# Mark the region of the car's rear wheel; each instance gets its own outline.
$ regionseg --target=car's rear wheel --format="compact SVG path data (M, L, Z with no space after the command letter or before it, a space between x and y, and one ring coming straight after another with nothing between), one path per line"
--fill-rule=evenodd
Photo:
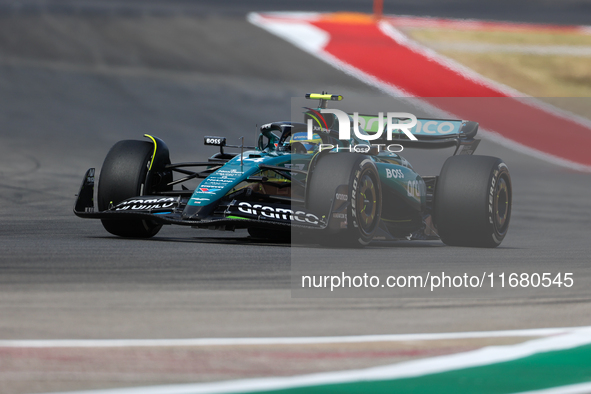
M115 144L108 153L102 166L98 186L97 196L99 210L102 211L128 198L150 194L152 185L147 185L146 181L149 167L154 150L153 144L145 141L125 140ZM147 238L154 236L161 229L162 225L149 220L107 219L101 219L102 225L109 233L122 237Z
M466 156L451 156L444 164L436 185L434 208L434 218L440 238L445 244L455 246L486 247L490 248L499 246L507 233L511 214L512 196L512 188L510 175L507 166L501 159L487 156Z
M323 244L354 247L367 245L372 239L378 228L381 216L382 204L381 184L377 168L369 156L352 153L328 153L319 158L309 176L307 182L306 201L307 209L318 215L329 215L334 200L337 187L341 185L348 185L348 195L344 199L348 200L347 217L347 227L338 231L327 229L318 241Z

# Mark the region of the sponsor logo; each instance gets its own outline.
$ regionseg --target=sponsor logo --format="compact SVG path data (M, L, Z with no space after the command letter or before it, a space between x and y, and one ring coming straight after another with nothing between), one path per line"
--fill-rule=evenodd
M355 173L353 182L352 186L351 201L351 207L355 207L357 206L356 202L357 190L358 182L361 172L358 168ZM357 228L358 226L357 222L356 209L351 209L351 214L353 222L354 227ZM365 162L365 161L361 163L360 168Z
M251 204L247 202L239 202L237 210L245 214L260 216L273 219L303 222L311 224L319 224L319 218L313 214L302 211L296 211L286 208L273 207L259 204Z
M199 187L198 190L199 192L212 194L222 189L218 188L213 188Z
M303 132L299 132L301 133L296 133L291 136L291 140L294 141L309 141L309 139L307 133ZM317 134L315 133L313 136L313 141L317 141L321 140L321 137Z
M443 135L448 134L455 131L456 128L452 122L427 121L423 124L418 120L415 133L434 134L439 134Z
M204 138L204 143L205 145L224 146L226 145L226 139L225 137L207 136L205 137Z
M494 192L497 179L500 170L496 169L493 174L489 191L489 196L488 201L489 205L488 209L489 213L489 223L493 225L493 210Z
M149 199L137 199L129 200L119 203L115 208L116 211L127 210L150 210L168 208L174 207L176 202L176 198L168 197L169 198Z
M421 186L424 184L416 180L412 180L414 181L408 181L405 186L405 187L407 191L407 196L416 198L420 198L422 193L421 192Z
M386 168L386 172L387 178L404 178L404 173L399 169L390 169Z
M462 124L461 121L430 120L428 119L417 119L417 123L412 132L413 134L430 135L439 135L458 134ZM367 132L376 132L383 129L384 119L380 120L377 116L359 115L359 125ZM408 121L402 121L399 123L405 123Z
M208 144L218 145L221 144L222 140L221 138L206 138L205 142Z

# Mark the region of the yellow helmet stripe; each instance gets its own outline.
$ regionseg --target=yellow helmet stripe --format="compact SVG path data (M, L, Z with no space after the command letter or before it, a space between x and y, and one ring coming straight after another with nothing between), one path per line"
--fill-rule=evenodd
M322 129L322 125L318 119L318 118L313 115L309 113L307 114L314 119L315 119L318 124L320 128L321 129Z

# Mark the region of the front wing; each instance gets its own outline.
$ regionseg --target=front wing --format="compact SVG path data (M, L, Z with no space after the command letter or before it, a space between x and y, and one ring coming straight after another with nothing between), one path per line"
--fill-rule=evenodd
M267 204L262 205L250 202L234 200L230 202L221 203L210 216L200 219L183 217L183 212L188 200L188 197L159 195L134 197L123 201L103 211L96 210L94 206L94 181L95 169L91 168L86 173L76 200L74 208L74 214L82 218L112 220L147 220L163 224L169 224L211 229L228 230L251 227L285 229L294 228L322 230L328 226L328 220L320 219L313 215L304 211L293 208L289 205Z

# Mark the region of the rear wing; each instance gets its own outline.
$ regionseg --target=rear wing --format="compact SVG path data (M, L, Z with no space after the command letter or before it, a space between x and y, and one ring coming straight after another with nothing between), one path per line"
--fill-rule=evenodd
M372 115L363 115L359 114L358 119L360 128L370 135L380 132L380 123L384 128L382 131L382 137L374 141L380 143L388 143L394 141L402 146L411 148L436 149L451 147L456 147L454 154L472 154L475 150L480 140L475 139L479 126L477 122L463 120L424 118L417 118L417 124L408 130L418 139L416 140L410 140L401 130L397 129L392 132L392 140L388 142L385 128L387 123L387 119L385 115L381 122L378 116ZM412 119L406 118L393 118L400 123L410 123ZM352 118L354 114L349 114Z
M475 139L478 129L478 123L464 120L425 118L417 118L417 124L410 129L406 128L416 139L411 139L400 129L392 130L392 139L388 141L387 124L388 117L386 112L378 115L365 115L348 113L349 119L359 123L359 129L370 135L382 132L380 137L370 140L372 144L388 144L394 142L405 147L428 149L437 149L451 147L456 147L454 154L473 154L480 141ZM323 92L322 94L312 93L306 95L306 99L320 99L317 110L305 106L304 121L309 127L314 123L314 129L329 135L338 142L338 118L334 112L325 113L321 110L326 108L327 101L340 101L344 97L340 95L333 95ZM411 118L401 118L392 118L395 123L412 123ZM397 115L411 115L403 113L397 113Z

